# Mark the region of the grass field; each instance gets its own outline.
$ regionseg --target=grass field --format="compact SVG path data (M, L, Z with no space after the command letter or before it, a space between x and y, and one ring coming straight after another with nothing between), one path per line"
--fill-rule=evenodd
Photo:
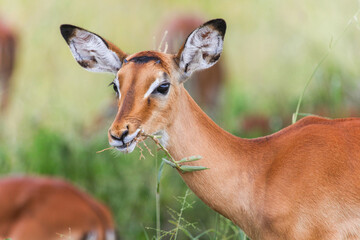
M94 118L114 97L113 89L106 86L113 80L111 75L92 74L81 69L73 58L59 31L59 25L65 23L74 24L95 32L117 44L120 48L129 53L153 48L153 37L164 21L177 13L192 13L201 15L208 19L221 17L227 21L228 26L225 38L224 54L227 70L227 81L222 94L222 105L217 122L222 127L235 134L245 137L255 137L259 133L248 133L244 136L239 128L243 119L250 115L259 115L278 120L272 130L280 128L290 122L299 97L307 81L322 58L328 53L327 57L317 70L304 96L300 112L322 114L331 117L341 117L360 113L360 25L355 15L360 7L358 0L347 0L342 2L321 0L287 1L272 0L266 1L192 1L188 0L156 1L135 0L129 1L104 1L38 0L34 1L16 0L0 0L0 17L6 19L16 29L20 44L17 55L16 70L13 76L12 99L8 114L0 116L0 175L23 174L50 175L66 178L104 202L112 209L121 236L125 239L144 239L146 235L151 239L155 235L156 219L155 197L158 169L161 157L146 155L146 159L139 160L139 151L126 155L107 151L99 154L95 152L108 147L106 132L112 119L98 130L85 133ZM207 207L193 194L189 193L187 200L192 206L184 211L183 218L190 222L196 222L195 229L189 224L186 229L194 236L207 231L200 239L243 239L240 231ZM187 193L187 187L173 169L165 167L161 182L161 229L168 231L174 227L170 222L172 210L179 211L181 207L181 198ZM180 235L177 239L186 239L185 235ZM150 145L154 153L156 146Z

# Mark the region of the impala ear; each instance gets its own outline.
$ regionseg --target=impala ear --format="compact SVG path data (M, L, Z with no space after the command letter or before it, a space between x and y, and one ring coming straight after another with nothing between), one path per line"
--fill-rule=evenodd
M89 71L98 72L107 72L111 73L116 74L122 65L122 61L126 58L127 55L113 44L99 36L98 35L78 27L71 25L65 24L60 26L60 30L62 35L69 46L72 54L76 61L84 68Z
M226 22L222 19L216 19L209 21L193 31L188 37L181 49L179 51L175 58L176 62L177 62L184 79L183 81L191 75L195 71L205 69L210 67L214 65L218 60L221 54L223 47L223 43L224 37L226 30Z

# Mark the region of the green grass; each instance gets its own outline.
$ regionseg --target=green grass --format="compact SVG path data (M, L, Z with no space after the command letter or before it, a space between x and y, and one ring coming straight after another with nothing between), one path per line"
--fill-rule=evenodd
M139 160L139 152L126 155L108 151L96 155L98 150L108 147L106 132L111 120L89 135L84 136L84 129L88 129L95 115L112 101L113 93L107 86L113 76L89 73L80 68L73 59L59 32L59 24L69 23L81 26L95 32L112 41L129 53L151 48L154 34L164 21L176 10L183 12L201 13L208 19L218 17L224 18L228 24L223 56L227 65L227 81L223 92L221 113L216 121L224 129L245 137L239 129L240 121L248 115L260 114L282 120L279 128L291 123L291 117L296 108L300 94L322 56L328 51L331 39L341 38L314 75L303 99L299 112L324 114L331 117L347 117L352 110L359 113L360 39L359 24L355 19L346 32L342 33L358 6L357 0L342 2L321 0L287 1L272 0L268 1L214 1L192 1L188 0L160 1L94 1L49 0L27 1L0 0L0 15L13 23L18 33L20 45L16 70L13 78L12 101L8 114L0 117L0 175L23 174L48 175L66 178L104 202L112 209L121 236L125 239L144 239L147 235L151 240L156 234L157 224L164 232L172 231L174 220L167 209L182 210L181 205L173 196L184 196L187 187L175 171L167 166L163 169L159 199L160 212L156 210L156 194L158 170L162 155ZM243 232L215 213L192 194L186 198L192 207L183 211L182 218L191 223L196 222L196 228L188 227L184 229L194 238L204 233L200 239L245 239ZM187 238L184 230L178 228L178 239ZM157 213L161 222L156 224ZM149 145L155 153L155 145Z

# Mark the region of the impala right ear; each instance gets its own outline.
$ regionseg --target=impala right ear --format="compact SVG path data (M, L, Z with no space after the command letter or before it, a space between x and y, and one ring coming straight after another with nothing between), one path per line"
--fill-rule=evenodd
M116 74L121 67L123 61L127 55L113 44L98 35L81 28L71 25L65 24L60 26L60 30L62 35L69 46L72 54L76 61L84 68L89 71L96 72L107 72L111 73Z
M226 22L222 19L215 19L205 23L201 26L193 31L188 37L176 56L175 61L177 62L182 75L182 82L188 78L192 73L198 70L202 70L210 67L214 65L218 60L222 52L223 46L224 37L226 30Z

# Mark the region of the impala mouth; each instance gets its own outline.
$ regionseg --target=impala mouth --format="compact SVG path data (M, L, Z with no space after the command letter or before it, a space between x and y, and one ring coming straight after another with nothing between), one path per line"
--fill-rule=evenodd
M137 143L136 139L139 134L140 130L141 129L137 129L133 134L127 136L121 141L116 140L112 140L112 141L108 143L113 147L114 147L118 150L125 153L131 153L135 148Z
M122 152L126 153L130 153L135 149L136 145L136 141L134 140L130 142L119 146L115 146L116 149Z

